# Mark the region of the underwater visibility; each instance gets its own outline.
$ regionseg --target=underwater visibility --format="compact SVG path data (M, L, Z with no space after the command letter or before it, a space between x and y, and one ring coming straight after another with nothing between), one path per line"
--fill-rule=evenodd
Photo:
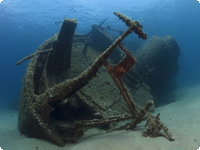
M0 150L32 149L37 150L87 150L103 150L130 150L134 149L141 150L166 150L170 149L175 150L196 150L200 149L200 120L199 116L200 104L200 74L199 61L200 53L199 49L200 33L200 1L150 0L146 1L132 0L113 0L107 1L93 0L43 1L25 1L21 0L15 1L5 0L0 2L0 47L2 64L0 94L1 98L0 113Z

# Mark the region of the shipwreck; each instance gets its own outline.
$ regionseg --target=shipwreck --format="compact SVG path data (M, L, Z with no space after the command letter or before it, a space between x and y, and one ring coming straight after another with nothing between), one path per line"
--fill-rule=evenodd
M160 114L154 117L149 111L155 109L154 101L156 93L158 93L159 87L170 81L177 71L178 67L177 61L180 51L177 42L170 36L162 38L156 36L151 38L142 48L132 54L123 46L122 42L127 36L133 32L141 39L146 40L148 35L142 31L142 26L138 20L134 21L120 13L116 12L113 13L128 26L128 29L124 32L116 39L112 36L102 27L102 23L98 25L94 25L89 33L85 35L75 34L75 29L77 25L76 19L65 19L58 34L56 34L40 45L34 53L26 57L17 63L17 65L26 60L30 59L24 78L19 101L19 108L18 127L21 133L31 137L46 139L60 146L64 146L68 142L76 142L78 138L84 134L84 127L91 127L100 126L110 130L121 129L132 130L136 128L137 124L145 120L147 129L144 132L144 136L149 136L153 137L160 136L164 136L171 141L175 140L168 131L167 127L160 121ZM110 129L110 124L128 119L128 122Z

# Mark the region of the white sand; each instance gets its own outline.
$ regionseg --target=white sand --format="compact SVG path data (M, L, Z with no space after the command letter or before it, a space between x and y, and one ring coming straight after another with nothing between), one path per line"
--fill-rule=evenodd
M17 128L17 112L7 111L0 111L0 147L6 150L197 150L200 146L200 86L183 89L176 92L179 101L156 109L155 115L159 112L161 113L161 119L169 129L175 138L176 139L173 143L169 141L163 137L154 138L146 137L142 137L142 133L144 129L143 126L138 127L136 131L117 131L110 133L103 133L97 134L97 130L93 129L86 133L84 137L80 138L76 144L68 144L64 147L59 147L46 141L32 138L28 138L20 134Z

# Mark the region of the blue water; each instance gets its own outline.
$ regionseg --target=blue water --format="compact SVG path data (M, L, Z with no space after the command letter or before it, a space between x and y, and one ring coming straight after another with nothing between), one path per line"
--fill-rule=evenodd
M76 32L83 33L89 32L93 24L99 24L103 19L108 18L105 24L119 30L125 30L126 26L113 14L114 11L118 11L126 15L134 20L139 20L143 26L143 30L148 34L148 39L154 35L164 36L167 35L172 35L177 41L181 49L181 55L179 59L179 64L180 68L175 80L179 88L187 86L192 86L200 83L200 24L200 3L195 0L113 0L49 0L5 0L0 3L0 63L1 67L0 80L0 95L1 107L9 107L10 103L17 104L23 77L28 63L27 61L18 66L14 64L25 56L26 56L34 52L39 45L54 34L59 31L60 25L54 23L64 20L62 18L76 18L78 21ZM132 39L140 44L144 43L141 39L137 39L136 35L130 35L127 40L128 44Z

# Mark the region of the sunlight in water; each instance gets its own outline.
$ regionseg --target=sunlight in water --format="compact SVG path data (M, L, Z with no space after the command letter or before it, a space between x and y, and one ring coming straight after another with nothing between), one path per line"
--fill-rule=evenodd
M0 0L0 4L2 1L4 0Z

